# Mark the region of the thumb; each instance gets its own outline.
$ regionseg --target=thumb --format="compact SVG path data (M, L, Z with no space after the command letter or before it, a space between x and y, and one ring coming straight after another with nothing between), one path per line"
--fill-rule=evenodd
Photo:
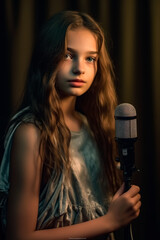
M118 190L113 197L113 200L115 200L124 193L125 184L123 183L119 189Z

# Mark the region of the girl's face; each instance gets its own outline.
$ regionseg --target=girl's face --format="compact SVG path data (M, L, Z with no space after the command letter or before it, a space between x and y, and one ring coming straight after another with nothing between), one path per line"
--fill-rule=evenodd
M83 27L72 30L69 30L66 35L66 50L64 58L60 64L57 76L56 85L57 87L63 95L72 96L79 96L86 92L90 87L95 77L97 71L98 49L96 37L91 31L86 28Z

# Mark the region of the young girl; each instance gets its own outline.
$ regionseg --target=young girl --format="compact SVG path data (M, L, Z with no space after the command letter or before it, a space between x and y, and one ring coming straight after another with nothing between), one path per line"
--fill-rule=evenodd
M23 101L18 112L11 120L5 142L5 150L0 171L0 177L1 205L2 209L1 218L3 229L7 240L43 240L76 239L110 239L110 233L129 223L139 215L141 202L140 201L139 186L133 186L125 194L123 185L116 191L120 182L115 164L114 117L114 110L117 103L113 82L114 75L111 62L105 47L105 42L102 30L92 18L86 14L69 11L64 11L52 17L44 26L37 40L29 72Z

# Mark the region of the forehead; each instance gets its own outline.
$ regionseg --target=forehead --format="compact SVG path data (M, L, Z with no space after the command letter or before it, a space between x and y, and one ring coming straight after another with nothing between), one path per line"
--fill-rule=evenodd
M86 28L82 27L81 28L73 29L68 30L66 36L66 45L68 48L72 48L75 49L80 52L84 52L97 51L98 48L97 43L97 38L95 34Z

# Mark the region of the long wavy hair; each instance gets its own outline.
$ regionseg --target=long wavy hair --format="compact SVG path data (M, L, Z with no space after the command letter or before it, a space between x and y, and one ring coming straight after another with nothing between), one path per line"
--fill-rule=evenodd
M114 138L114 112L117 101L114 85L114 73L111 61L106 49L104 35L100 26L88 15L84 13L73 11L63 11L53 16L43 27L37 39L28 74L25 91L22 103L19 110L29 106L30 108L26 110L32 113L34 116L36 126L40 129L41 133L40 155L43 161L43 178L44 182L48 181L54 169L58 176L63 170L67 174L70 169L69 146L71 137L70 132L65 123L62 111L60 107L60 99L55 84L59 64L64 57L66 46L66 34L69 29L75 29L83 26L88 29L97 36L99 57L98 60L98 66L95 78L90 88L86 93L79 97L77 97L76 105L76 109L86 116L100 151L104 172L104 176L106 176L112 193L116 190L119 184L119 179L115 163L115 154L116 150ZM24 111L22 115L27 114Z

